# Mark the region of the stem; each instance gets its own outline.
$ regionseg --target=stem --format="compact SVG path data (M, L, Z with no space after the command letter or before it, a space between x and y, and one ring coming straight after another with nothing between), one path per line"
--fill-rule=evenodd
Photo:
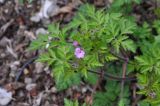
M138 95L134 102L133 101L132 106L136 106L138 101L142 98L142 95Z
M136 91L137 88L136 83L133 83L132 88L132 106L136 106L137 102L137 98Z
M124 61L126 60L126 59L122 57L117 55L110 51L111 54L116 57Z
M136 81L136 77L126 77L124 78L116 76L106 73L104 73L104 75L105 77L111 79L112 80L123 81L121 80L126 81ZM101 73L97 71L88 70L88 72L94 73L100 75Z
M111 54L119 59L123 61L126 61L126 58L119 56L110 51ZM129 61L128 60L128 64L130 64L134 65L135 64L131 62Z
M155 0L155 9L157 9L157 0Z
M101 70L100 72L98 82L97 80L95 87L94 85L93 92L91 94L92 99L93 99L94 93L95 93L97 88L102 89L100 87L100 83L101 83L104 77L104 70Z
M127 57L123 65L122 70L123 71L122 74L122 78L125 78L127 66L128 62L128 58ZM122 99L123 98L124 86L125 83L123 79L121 82L121 88L120 99Z
M22 74L23 74L24 69L30 64L33 63L37 58L38 60L38 56L36 56L32 58L26 62L24 64L20 70L19 71L17 75L16 76L15 82L16 81L17 82Z

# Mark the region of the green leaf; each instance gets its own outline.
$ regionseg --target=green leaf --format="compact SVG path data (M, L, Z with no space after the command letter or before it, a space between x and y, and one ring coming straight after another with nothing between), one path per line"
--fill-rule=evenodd
M123 98L121 99L120 100L118 104L118 106L125 106L124 99Z
M82 73L85 77L86 79L88 76L87 69L84 67L81 71Z
M107 54L105 57L106 61L114 61L118 59L118 58L111 54Z
M58 72L59 73L60 73L59 79L58 80L57 75L58 77L57 72L54 72L54 74L56 78L56 86L59 91L66 89L69 87L73 86L74 85L79 85L81 80L81 78L80 74L73 72L75 71L69 70L68 71Z
M122 47L126 50L132 51L134 54L136 51L136 44L131 40L126 40L121 43Z
M59 37L60 32L59 25L60 24L52 24L48 25L48 31L52 34L49 34L53 37Z
M86 81L91 84L94 85L97 83L98 79L98 75L97 75L93 73L88 72L87 75L89 76L85 77L85 79Z
M153 26L156 30L159 36L160 34L160 20L155 20L153 24Z
M109 14L111 19L113 18L115 20L119 20L122 15L122 13L111 13Z
M140 4L142 1L143 0L134 0L135 3Z
M55 78L56 78L56 82L59 82L64 73L64 67L62 66L56 66L53 70Z
M105 87L106 91L104 92L98 92L94 95L93 106L114 106L119 105L115 102L113 102L117 100L115 99L119 96L120 90L119 84L115 82L109 81L108 81Z
M64 106L79 106L79 104L77 100L75 101L71 101L67 99L64 99Z
M120 26L121 30L121 34L123 35L124 34L129 34L133 33L133 29L134 30L136 25L135 24L135 23L125 20L127 19L122 19L120 22L121 28Z
M100 67L104 65L100 63L98 59L98 55L96 54L94 55L88 55L83 59L86 61L86 65L87 64L89 69L92 67Z
M38 37L39 38L35 40L31 42L31 43L28 49L31 50L43 49L47 46L45 45L48 44L48 36L46 35L41 35Z
M150 106L150 104L144 101L141 101L137 104L140 106Z

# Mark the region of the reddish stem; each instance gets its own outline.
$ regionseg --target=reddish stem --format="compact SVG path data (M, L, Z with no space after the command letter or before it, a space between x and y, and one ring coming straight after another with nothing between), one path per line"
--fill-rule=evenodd
M122 67L122 78L125 78L126 74L127 66L129 59L127 57ZM120 99L124 98L123 97L123 93L125 81L123 79L121 82L121 90Z

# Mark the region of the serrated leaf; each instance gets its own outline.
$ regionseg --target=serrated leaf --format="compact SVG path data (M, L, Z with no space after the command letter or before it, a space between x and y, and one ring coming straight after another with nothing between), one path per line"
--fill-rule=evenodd
M49 34L53 37L58 37L60 33L59 25L57 24L52 24L48 25L48 31L52 34Z
M84 67L81 71L82 73L85 77L86 79L88 76L87 69Z
M121 43L122 47L126 50L132 51L134 54L136 51L136 47L135 43L131 40L126 40Z
M81 80L81 78L79 74L80 73L75 73L75 72L71 70L67 70L69 71L66 71L62 73L61 74L60 79L57 81L56 79L56 86L59 91L66 89L69 87L73 86L74 85L79 85Z
M86 81L93 85L95 85L97 83L98 79L98 75L97 75L93 73L88 72L88 74L86 75L88 75L85 79Z
M121 28L120 26L121 30L121 31L122 36L124 34L129 34L133 33L133 29L134 30L136 25L134 24L136 23L133 23L129 21L128 21L125 19L121 20L120 22Z
M61 78L64 73L64 67L62 66L56 66L53 70L54 73L53 73L56 78L56 81L59 82Z
M107 54L105 57L106 61L113 61L118 59L118 58L111 54Z
M64 101L64 106L79 106L79 104L77 100L75 101L71 101L65 98Z

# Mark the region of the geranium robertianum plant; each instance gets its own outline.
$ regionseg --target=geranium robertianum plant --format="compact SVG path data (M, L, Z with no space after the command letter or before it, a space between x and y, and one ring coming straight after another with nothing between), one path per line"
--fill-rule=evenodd
M31 44L30 49L43 49L46 51L42 54L40 54L38 61L47 63L53 71L53 76L55 79L56 85L58 90L62 90L72 86L73 85L79 85L81 80L85 81L91 84L96 84L98 80L98 76L90 72L90 70L98 72L105 72L110 73L117 76L123 76L124 77L130 74L137 76L138 81L137 82L139 91L138 93L145 96L145 101L140 103L149 105L149 103L156 106L160 103L160 63L160 54L159 39L158 41L159 36L153 37L151 33L151 29L146 23L142 26L137 26L136 22L128 19L120 13L107 13L103 10L97 10L92 6L87 4L80 7L80 8L77 14L70 23L62 27L57 24L48 26L49 33L45 35L39 36L37 40L33 41ZM117 82L103 78L106 82L105 91L97 92L94 97L93 106L115 106L117 105L122 106L126 106L130 105L130 100L129 85L127 82L124 86L121 81ZM123 86L123 96L120 94ZM120 102L115 102L120 98ZM158 25L156 23L154 26Z

